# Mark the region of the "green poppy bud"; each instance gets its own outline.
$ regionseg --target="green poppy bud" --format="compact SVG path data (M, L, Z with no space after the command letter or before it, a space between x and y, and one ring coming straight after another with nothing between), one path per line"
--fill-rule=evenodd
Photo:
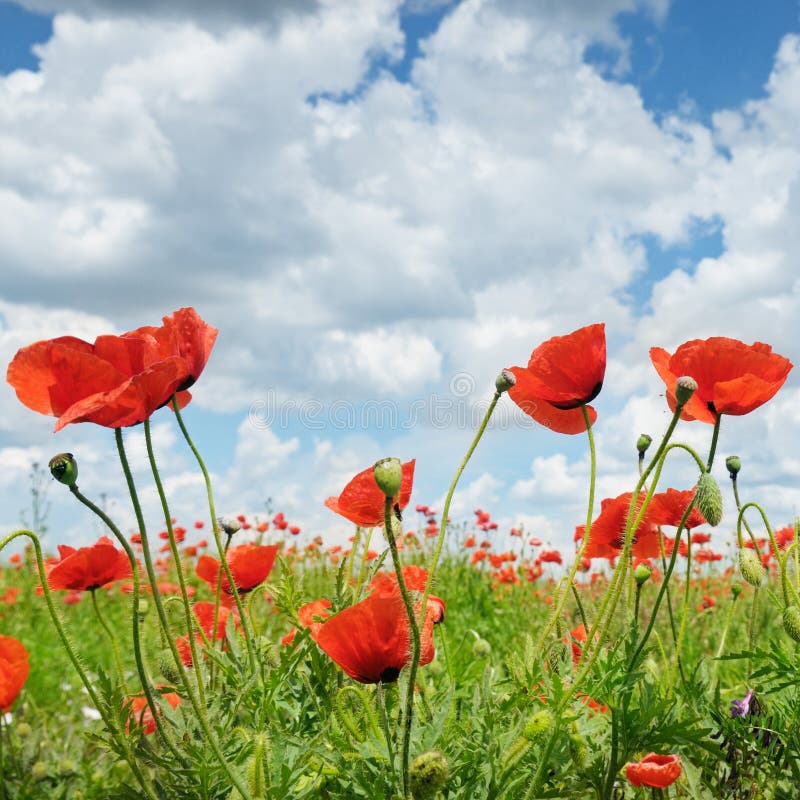
M765 574L765 569L760 559L755 551L742 547L739 551L739 568L742 576L746 582L755 587L759 587L763 581Z
M731 594L734 600L740 595L742 591L742 587L738 583L731 586Z
M26 722L18 722L14 727L17 736L21 739L25 739L29 737L32 733L32 727Z
M531 742L535 742L542 738L551 728L554 722L554 718L552 712L546 709L543 709L533 715L527 722L523 731L523 736Z
M414 759L409 769L409 783L414 800L434 800L438 792L443 788L449 777L449 765L445 756L441 751L432 750L421 754Z
M516 376L509 370L503 369L496 378L495 383L497 392L501 394L507 391L516 385Z
M786 632L795 642L800 642L800 608L793 604L785 607L783 614L783 625Z
M718 484L714 478L710 473L704 473L699 478L695 495L697 506L710 526L714 527L720 523L722 517L722 495Z
M697 390L698 385L695 379L690 376L682 376L677 379L675 393L678 408L684 406Z
M568 738L570 756L574 765L579 768L585 767L588 756L588 749L584 740L578 730L577 725L573 722Z
M61 483L71 487L76 484L78 475L78 467L76 461L71 453L62 453L53 457L49 462L49 468L53 477Z
M41 781L47 778L49 770L48 769L48 765L42 761L36 761L31 768L31 775L34 781Z
M729 472L730 480L735 480L741 468L741 459L737 456L733 455L726 458L725 464Z
M402 468L402 464L398 458L385 458L375 463L373 469L375 480L378 486L385 496L393 499L399 492L403 477Z
M491 645L486 640L479 638L473 643L473 654L475 658L480 659L488 658L491 653Z
M633 571L633 576L637 586L642 586L650 577L652 573L652 569L647 563L639 563Z
M652 442L652 437L646 434L641 434L638 438L636 443L636 447L640 457L643 457L645 453L650 446Z

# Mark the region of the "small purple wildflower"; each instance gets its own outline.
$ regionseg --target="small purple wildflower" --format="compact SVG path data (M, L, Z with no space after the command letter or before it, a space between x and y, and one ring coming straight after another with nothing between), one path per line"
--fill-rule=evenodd
M731 703L731 717L736 718L740 717L743 718L747 717L751 712L751 703L753 699L754 692L751 688L742 700L733 700Z

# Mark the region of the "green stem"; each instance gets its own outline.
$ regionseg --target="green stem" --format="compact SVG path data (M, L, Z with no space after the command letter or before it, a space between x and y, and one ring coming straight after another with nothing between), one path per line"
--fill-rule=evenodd
M411 643L411 666L409 673L405 712L403 716L403 738L401 756L403 787L404 795L410 798L409 777L410 741L413 719L414 687L416 680L416 674L420 656L421 644L420 631L412 601L405 583L396 542L392 528L394 502L392 497L386 496L384 507L384 533L388 541L400 592L402 597L409 623ZM424 613L422 618L424 626Z
M162 507L171 552L174 561L183 605L185 621L194 671L201 705L206 705L204 685L201 666L196 639L194 635L195 621L188 595L181 558L174 532L171 515L153 450L149 418L144 420L144 434L148 458Z
M376 689L381 725L383 730L383 734L386 742L387 752L392 771L396 775L395 754L391 736L387 711L386 707L382 681L378 681L376 685Z
M239 613L245 636L251 667L255 672L257 668L257 660L253 632L238 590L227 562L225 550L222 544L209 473L203 459L189 434L184 422L175 396L173 396L172 405L178 424L186 442L195 457L204 479L214 538L220 558L221 565L225 573L230 586L230 590Z
M113 632L106 621L100 609L97 599L97 587L90 589L93 607L98 620L103 628L111 644L121 686L126 697L130 695L126 680L120 654L119 644Z
M240 777L227 761L209 724L205 711L205 707L200 704L186 673L173 636L171 635L163 602L157 587L157 582L149 546L144 519L124 446L121 429L117 428L115 432L119 455L141 536L143 553L148 576L153 592L153 597L164 634L178 671L181 685L196 715L207 741L230 780L246 800L252 800L249 792Z
M691 574L691 538L690 533L687 529L687 543L686 572L683 603L678 638L675 647L674 663L671 672L669 682L670 692L675 682L675 673L679 668L682 679L686 682L682 667L682 651L689 606L690 602Z
M106 705L98 696L72 641L54 604L45 569L39 540L35 533L27 530L17 530L0 541L0 551L14 539L20 536L27 536L33 544L40 581L50 616L63 646L90 698L101 717L106 728L125 758L142 789L150 800L160 800L144 774L130 748L127 738L117 729Z

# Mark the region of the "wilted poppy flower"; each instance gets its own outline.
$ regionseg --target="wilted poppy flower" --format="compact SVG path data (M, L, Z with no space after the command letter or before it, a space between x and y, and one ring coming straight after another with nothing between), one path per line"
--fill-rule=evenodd
M68 336L37 342L19 350L8 367L7 378L22 403L37 412L58 417L56 432L70 423L89 421L107 427L117 428L142 422L178 392L181 407L189 401L190 395L185 391L201 374L217 336L217 330L206 324L192 308L184 308L165 318L161 327L143 327L118 336L99 336L93 344Z
M8 711L21 690L28 676L29 671L28 652L21 642L14 638L9 636L0 635L0 714Z
M384 516L385 496L375 481L373 467L369 467L358 474L346 485L338 497L329 497L324 504L333 511L362 527L383 526ZM397 506L402 510L408 504L412 490L415 460L411 460L402 465L402 481L396 500Z
M142 734L149 735L155 732L156 723L145 696L137 696L130 700L130 709L131 715L136 724L142 728ZM161 694L161 698L167 702L173 709L181 704L181 698L177 693L171 692ZM126 728L126 732L131 733L132 727L129 722Z
M601 500L601 513L592 523L589 540L584 555L589 558L613 558L620 553L624 543L624 534L633 493L627 492L615 498ZM634 534L632 551L633 555L639 558L657 557L660 553L658 538L658 531L652 520L650 511L651 505L647 510ZM637 503L637 509L641 508L645 496L642 492Z
M226 554L226 560L238 592L247 592L264 582L270 573L280 545L263 545L246 544L229 548ZM218 577L221 581L221 590L228 594L233 594L225 570L220 571L220 561L208 555L201 555L197 562L196 569L197 575L215 591Z
M227 622L230 615L234 614L234 620L238 625L238 613L220 605L216 610L217 620L216 630L214 630L215 603L207 601L200 601L193 604L192 611L201 629L209 641L225 639ZM177 638L175 642L182 661L185 666L191 667L193 663L190 643L188 635ZM204 640L200 633L195 632L195 640L201 649L204 645Z
M66 545L59 545L60 560L53 562L46 566L48 584L51 590L78 590L83 591L96 589L114 581L132 577L131 565L125 552L116 548L108 537L102 537L93 545L76 549Z
M675 389L677 379L681 376L691 376L698 384L697 390L682 409L681 418L687 420L700 420L714 425L721 414L744 415L757 408L772 398L784 383L793 365L789 360L773 352L769 345L758 342L751 345L725 337L713 337L705 340L692 340L679 346L672 356L664 348L652 347L649 353L653 364L666 386L669 405L674 410L676 406Z
M606 364L606 346L603 323L583 327L565 336L552 337L534 350L526 367L510 367L517 383L507 391L512 400L527 414L541 424L557 432L576 435L586 429L581 406L586 406L591 424L597 417L595 410L587 404L598 395L602 387Z
M384 590L373 591L367 598L330 617L315 630L311 629L311 635L323 651L330 657L353 679L363 683L392 682L396 681L402 668L410 662L410 629L406 612L399 590L384 583ZM422 628L420 665L427 665L434 658L433 631L434 620L441 608L437 602L429 601Z
M675 754L663 755L650 753L639 761L626 764L626 777L631 784L637 787L644 786L656 788L666 788L676 781L681 773L681 765L680 758Z

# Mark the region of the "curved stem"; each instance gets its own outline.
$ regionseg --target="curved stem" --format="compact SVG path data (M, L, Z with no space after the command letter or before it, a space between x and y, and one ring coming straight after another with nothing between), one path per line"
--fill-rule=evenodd
M100 714L106 728L120 749L142 789L150 800L158 800L158 796L142 771L133 753L125 736L117 729L105 703L99 698L59 614L54 604L45 569L39 540L35 533L27 530L19 530L10 534L0 541L0 551L11 541L20 536L27 536L33 544L38 572L45 600L53 623L63 646L67 654L96 709Z

